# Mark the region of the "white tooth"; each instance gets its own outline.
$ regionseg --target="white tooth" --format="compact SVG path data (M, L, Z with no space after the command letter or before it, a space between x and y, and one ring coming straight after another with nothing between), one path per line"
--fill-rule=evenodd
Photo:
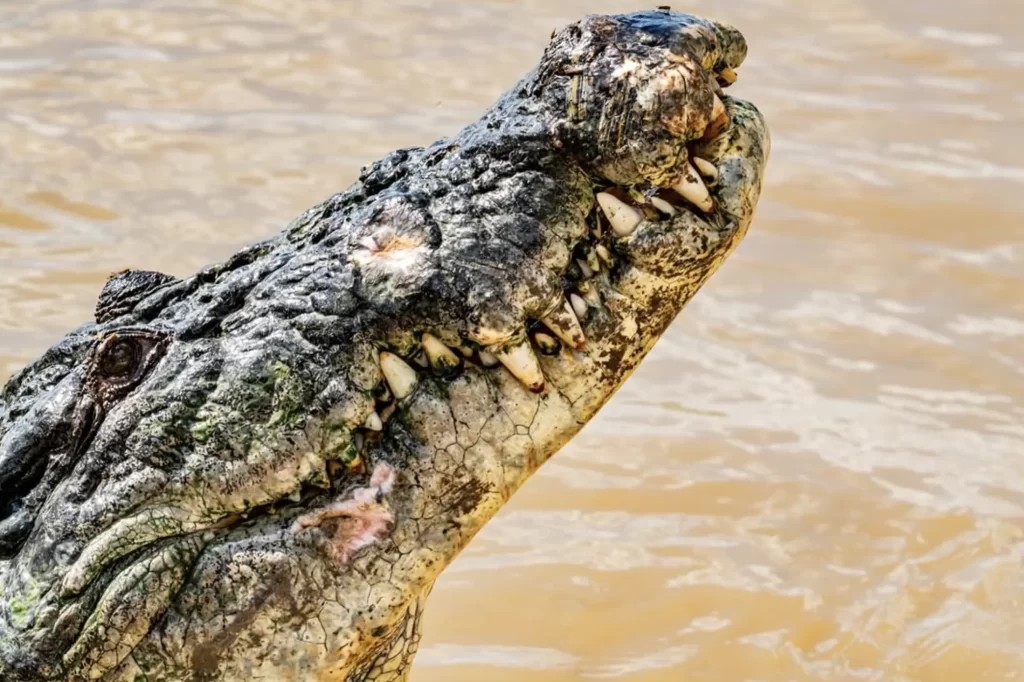
M432 335L428 333L423 333L421 341L422 345L431 366L436 370L442 373L450 372L459 366L459 358L448 346Z
M365 442L365 437L363 433L358 432L353 435L353 444L357 452L362 452Z
M713 96L713 107L711 120L715 121L728 113L720 97L716 93Z
M736 82L738 76L734 69L730 67L726 67L720 71L718 75L724 82L730 85Z
M636 208L627 204L610 193L601 192L596 195L598 203L616 234L623 237L628 236L633 233L644 218L643 213Z
M612 264L612 257L610 252L606 246L600 243L596 248L596 252L597 256L610 265Z
M463 345L458 347L459 352L466 358L472 358L474 351L468 347Z
M708 160L698 157L693 157L692 162L701 175L713 182L717 181L719 176L717 167Z
M489 368L498 365L499 361L497 357L493 354L485 350L481 350L479 353L480 360L482 365Z
M366 249L372 252L376 252L379 251L379 246L372 236L365 236L357 242Z
M677 183L672 188L685 199L696 206L705 213L710 213L713 209L713 202L707 188L704 184L699 175L692 165L688 162L685 167L683 175Z
M600 272L601 268L601 264L597 254L595 250L589 250L587 256L587 264L590 269L595 273Z
M367 418L364 424L364 428L374 431L381 431L383 427L382 417L374 410Z
M712 139L722 134L731 124L726 107L716 93L713 97L713 108L710 122L703 135L703 139Z
M651 203L660 211L670 216L676 215L677 209L668 202L661 198L655 196L650 199Z
M534 341L542 353L548 355L557 355L561 349L561 346L558 340L551 336L542 332L539 332L534 335Z
M421 350L412 357L413 362L421 368L426 369L429 365L429 363L425 353Z
M583 292L583 299L588 307L596 308L601 306L601 297L596 287L592 287Z
M574 293L571 293L569 299L570 305L577 319L583 319L586 315L588 308L587 304L582 297Z
M418 376L415 370L399 356L383 350L380 354L380 366L386 380L392 392L396 399L402 399L413 391L418 381Z
M571 347L579 349L585 345L586 339L577 317L570 302L566 301L561 308L554 311L545 317L541 321L565 343Z
M586 262L577 258L576 262L581 271L582 275L584 279L588 279L592 277L594 273Z
M495 351L495 355L500 362L522 383L531 391L539 393L544 390L544 376L540 368L538 360L529 342L525 340L518 345L505 347L500 350Z

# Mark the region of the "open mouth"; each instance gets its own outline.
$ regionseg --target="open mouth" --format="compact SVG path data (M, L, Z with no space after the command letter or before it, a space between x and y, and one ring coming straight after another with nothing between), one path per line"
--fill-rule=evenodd
M24 664L44 677L116 677L126 660L150 655L155 665L188 666L196 645L215 647L234 615L273 620L257 590L274 589L283 603L306 599L299 622L319 617L325 583L344 607L366 594L367 571L380 570L393 599L382 613L358 615L385 633L392 615L413 601L520 485L585 424L633 371L680 309L742 237L756 204L768 141L763 122L750 105L723 92L736 80L710 23L690 18L644 14L619 20L598 17L560 34L540 68L459 137L395 154L369 167L353 187L312 210L277 238L187 280L129 276L113 288L119 306L98 306L99 331L84 391L96 400L70 444L82 464L53 470L60 488L42 488L34 470L21 487L61 493L35 509L42 525L79 524L12 549L7 594L30 595L31 607L0 634L32 656L63 662ZM349 614L335 614L333 652L355 635ZM279 641L265 646L267 661L295 642L283 626ZM317 579L296 587L306 569Z
M621 269L629 266L628 240L648 229L670 228L683 216L709 226L701 234L728 233L735 228L720 208L717 193L730 179L716 166L715 142L730 132L732 100L725 97L720 86L733 84L736 72L728 68L716 78L711 121L702 135L687 144L687 159L678 178L670 186L638 185L626 187L595 181L592 208L586 218L588 231L574 246L562 277L563 301L532 321L520 333L488 343L464 337L444 337L425 331L414 333L417 345L402 349L380 349L377 358L382 379L372 392L373 407L361 425L352 430L348 445L340 455L327 460L324 472L283 497L204 524L173 518L124 523L124 538L111 537L119 532L115 526L101 542L92 542L64 578L63 595L91 594L98 600L97 585L106 589L140 566L169 551L197 558L201 547L241 528L286 525L302 512L323 505L350 490L369 485L374 465L373 451L404 400L424 378L452 380L470 366L482 370L507 371L533 393L546 390L545 368L552 368L566 354L587 353L587 321L605 307L604 292L613 291ZM410 245L390 243L403 237L380 233L361 239L353 259L389 258Z

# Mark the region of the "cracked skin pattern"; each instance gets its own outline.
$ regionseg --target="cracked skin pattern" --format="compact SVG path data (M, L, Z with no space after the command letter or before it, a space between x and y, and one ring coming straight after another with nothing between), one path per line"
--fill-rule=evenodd
M723 93L746 54L745 41L732 27L663 10L628 15L587 17L555 34L539 65L477 121L453 137L423 148L401 150L366 168L355 185L301 215L283 232L185 280L130 270L113 277L101 293L95 321L71 333L10 381L0 396L0 679L13 682L44 680L324 680L384 682L405 680L418 643L420 614L436 577L529 476L587 423L631 373L681 309L739 242L753 218L769 146L767 128L754 106ZM712 211L696 210L669 189L682 175L689 154L715 165ZM595 204L600 192L618 197L635 219L625 230ZM715 115L716 92L728 113L725 127Z

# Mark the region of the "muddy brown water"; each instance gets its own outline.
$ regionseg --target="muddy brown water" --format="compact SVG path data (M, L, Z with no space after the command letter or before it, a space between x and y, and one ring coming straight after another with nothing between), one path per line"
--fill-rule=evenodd
M640 370L595 421L521 492L441 579L432 600L414 682L615 679L632 681L1007 680L1024 677L1024 36L1024 4L1012 0L947 3L930 0L703 0L676 7L730 21L745 31L753 48L736 90L761 106L774 130L774 149L759 215L745 243L682 315ZM0 380L89 316L107 273L131 266L185 275L281 228L293 216L354 180L360 166L397 147L429 143L470 121L535 62L551 31L587 12L646 9L633 0L397 0L189 0L185 1L0 0Z

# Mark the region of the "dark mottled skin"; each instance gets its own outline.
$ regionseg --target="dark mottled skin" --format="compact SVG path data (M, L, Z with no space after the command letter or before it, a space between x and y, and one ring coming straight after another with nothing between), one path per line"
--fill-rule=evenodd
M707 140L718 70L740 66L747 48L736 29L663 10L615 17L591 16L556 33L537 67L480 119L452 138L392 154L365 169L357 183L300 216L283 232L183 281L155 273L121 272L103 289L95 317L9 381L0 398L0 680L196 680L311 679L385 682L405 679L419 640L420 613L436 577L524 481L588 421L630 374L679 311L742 238L753 217L768 151L768 130L752 105L723 95L733 126ZM488 367L487 353L511 352L563 307L572 292L590 304L580 321L587 343L539 356L546 385L530 392L504 367ZM643 205L645 220L630 236L617 237L595 207L595 192L617 187L624 197L674 196L674 217ZM679 177L689 150L716 164L715 211L703 214L665 190ZM424 332L461 351L453 366L422 367L416 362ZM416 369L408 396L382 375L380 353L386 349ZM611 256L590 278L580 265L599 243Z

